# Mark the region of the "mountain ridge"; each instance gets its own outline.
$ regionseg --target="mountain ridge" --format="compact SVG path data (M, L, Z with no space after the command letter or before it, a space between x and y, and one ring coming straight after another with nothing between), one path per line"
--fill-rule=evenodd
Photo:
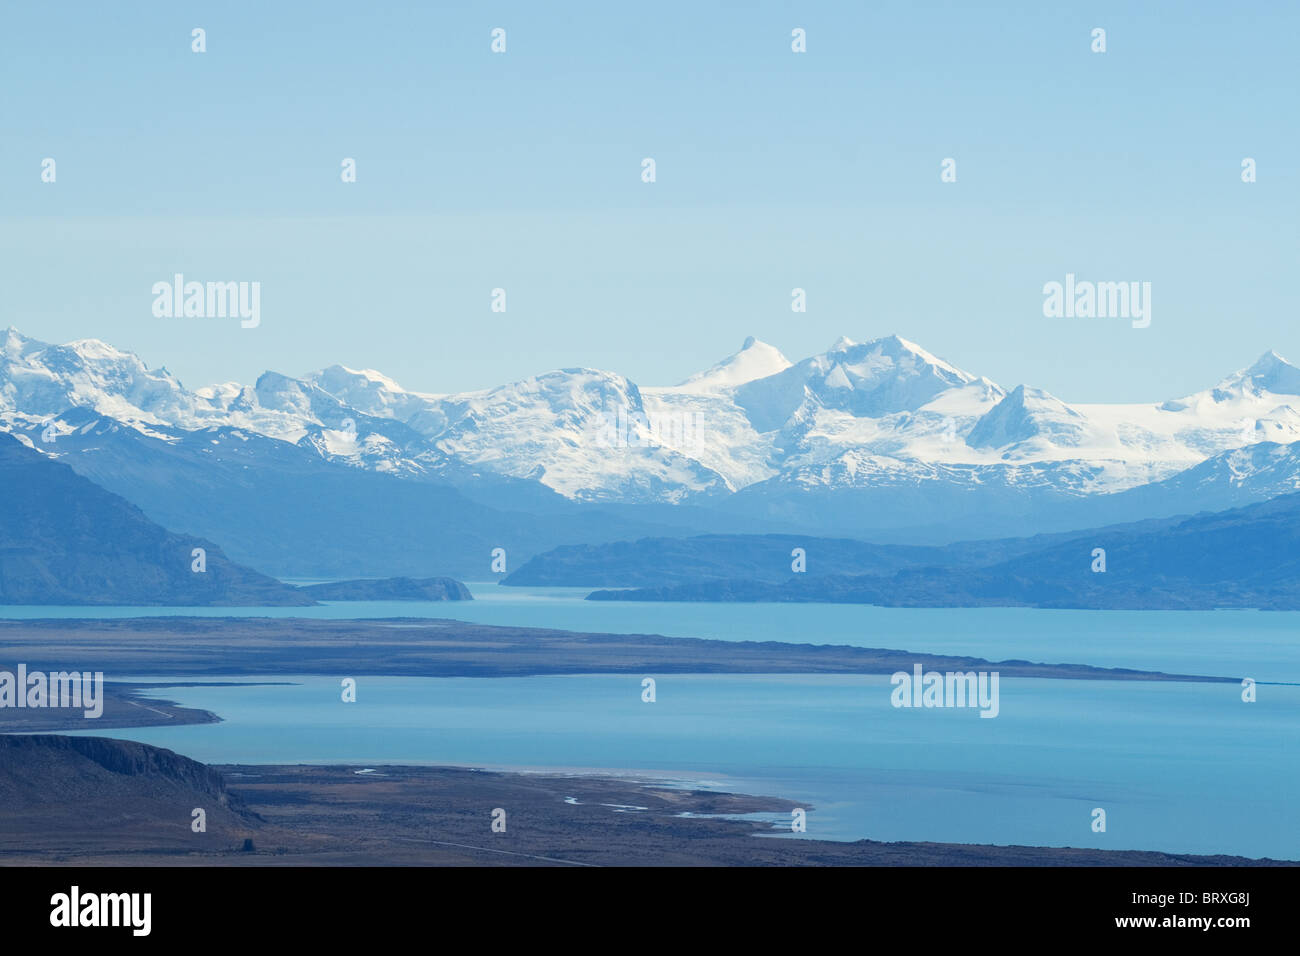
M676 543L676 561L692 570L689 576L663 574L662 566L608 546L583 553L577 574L597 569L618 579L619 572L653 576L657 570L665 583L622 590L593 590L588 601L664 601L860 603L892 607L1029 607L1107 610L1212 610L1217 609L1300 610L1300 495L1295 493L1221 512L1094 529L1037 540L974 542L923 553L918 549L877 549L870 557L881 566L865 573L843 561L857 556L841 542L805 539L806 571L782 575L784 557L769 547L765 575L743 575L753 567L728 558L763 551L759 540L732 541L728 550L697 538ZM572 555L559 551L537 557L518 573L525 577L546 577L551 585L575 585ZM657 542L645 541L632 545L632 551L653 549Z
M212 442L217 458L240 441L273 462L285 456L266 442L286 444L344 468L453 487L470 499L506 511L561 511L570 506L695 508L681 519L696 530L725 529L747 520L768 531L801 526L815 533L834 528L875 539L915 532L926 543L1057 530L1214 508L1229 489L1237 501L1262 499L1290 480L1279 460L1239 456L1230 480L1224 470L1212 484L1178 479L1219 456L1267 442L1300 442L1300 397L1280 389L1300 389L1300 371L1272 351L1208 389L1165 402L1113 405L1070 404L1023 382L1008 390L893 334L861 343L842 337L825 352L795 362L751 336L737 353L675 386L642 386L617 373L593 369L560 369L472 393L442 394L408 391L381 372L334 365L298 378L267 371L252 386L229 383L189 391L164 369L150 370L132 354L92 340L54 347L10 330L0 335L0 428L21 435L52 427L57 443L31 442L42 453L57 453L98 481L109 476L87 456L106 451L72 439L75 430L95 427L88 415L157 441L155 452ZM464 567L389 565L375 574L463 574ZM115 490L145 507L143 490L120 483ZM258 552L244 555L253 564L289 574L281 562L268 565Z

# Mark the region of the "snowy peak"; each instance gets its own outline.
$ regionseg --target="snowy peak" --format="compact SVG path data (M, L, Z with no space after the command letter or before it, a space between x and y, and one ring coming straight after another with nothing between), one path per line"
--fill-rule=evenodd
M355 411L337 398L308 380L292 378L275 372L265 372L258 379L254 389L257 407L263 410L279 413L303 427L319 424L334 428L339 427ZM352 428L356 428L357 423L354 418Z
M313 421L316 417L313 405L326 395L323 391L309 384L273 371L266 371L258 378L254 388L258 404L263 409L286 412Z
M16 328L9 326L0 335L0 359L6 359L12 361L24 358L28 354L47 347L47 344L25 336Z
M894 334L867 344L877 347L894 357L907 356L927 365L937 368L961 380L960 385L974 381L976 377L944 361L915 343Z
M146 367L134 353L124 352L98 339L80 339L53 348L75 354L86 362L105 363L129 363L140 368Z
M1019 446L1031 441L1042 445L1074 447L1082 444L1088 436L1087 421L1082 415L1052 395L1040 389L1019 385L977 422L966 438L966 445L976 449L999 449L1011 446Z
M1269 350L1251 366L1228 377L1214 389L1215 401L1222 401L1247 395L1256 395L1264 392L1287 395L1300 395L1300 369L1288 362L1274 351Z
M895 335L859 344L843 337L830 352L806 360L813 379L819 373L836 389L849 389L858 393L877 394L882 401L902 404L888 411L898 411L916 407L948 388L960 387L975 381L976 377L938 358L916 344Z
M1178 415L1188 444L1203 456L1214 454L1223 449L1221 438L1231 433L1240 433L1239 439L1232 442L1233 446L1260 440L1286 440L1287 435L1300 432L1300 416L1293 407L1300 404L1300 370L1270 349L1252 365L1225 378L1214 387L1181 398L1168 400L1156 406L1160 412Z
M342 365L334 365L306 376L304 380L327 392L343 403L366 414L381 418L396 418L405 419L425 409L429 400L437 397L408 391L392 379L373 369L355 370Z
M962 387L976 381L976 377L957 368L908 341L894 335L859 344L843 337L827 352L802 361L779 373L738 388L735 399L746 411L757 432L766 432L782 428L806 403L823 408L839 410L860 418L874 418L898 412L917 410L947 390Z
M706 392L738 387L752 381L776 374L790 367L792 363L776 348L749 336L744 342L741 349L704 372L692 376L678 386L682 390Z
M721 475L674 447L680 443L690 445L696 430L667 427L648 411L638 386L621 375L583 367L554 371L486 391L449 396L440 402L443 421L434 437L436 450L462 463L515 478L536 480L574 500L679 500L687 494L722 489L726 483Z
M353 388L395 394L404 394L406 390L395 381L379 372L371 369L353 369L343 365L335 364L321 370L305 375L304 379L311 382L340 397L339 392Z
M413 476L482 476L536 482L575 501L680 502L765 484L875 488L883 482L981 482L1011 471L1074 493L1109 492L1168 477L1235 448L1243 453L1222 459L1223 466L1270 473L1272 459L1256 444L1300 442L1300 370L1271 351L1211 389L1162 404L1070 406L1044 391L1023 385L1008 393L894 334L862 343L842 336L827 351L793 364L777 349L750 336L736 353L678 386L643 388L613 371L567 368L484 390L438 395L409 391L379 371L334 365L298 378L267 371L252 386L230 381L189 392L165 368L149 369L137 356L93 339L52 346L10 328L0 332L0 428L21 432L55 419L61 436L102 418L117 427L180 443L215 428L268 441L229 443L263 455L267 448L311 446L321 457L366 469ZM1284 484L1291 472L1275 469Z
M164 368L152 370L133 353L121 351L97 339L80 340L63 345L53 345L25 336L10 326L0 337L0 405L28 416L52 416L74 407L87 407L120 420L158 424L180 416L193 415L196 405L203 404L191 393L186 392L181 383Z

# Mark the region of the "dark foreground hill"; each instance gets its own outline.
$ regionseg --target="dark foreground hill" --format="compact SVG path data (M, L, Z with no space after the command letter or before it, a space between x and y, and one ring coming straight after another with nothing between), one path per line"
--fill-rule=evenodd
M900 842L753 839L777 826L752 818L721 818L714 815L765 814L788 819L792 807L806 808L811 832L819 823L817 807L779 797L685 789L642 779L563 774L489 772L480 769L413 766L328 767L247 765L212 768L159 748L114 739L0 736L0 864L261 865L661 866L682 865L1221 866L1277 865L1271 860L1091 849ZM493 807L510 808L506 833L491 832ZM195 807L207 808L206 833L195 833L189 824Z
M258 572L230 561L219 546L203 539L173 533L149 520L138 508L74 472L70 467L41 455L7 433L0 433L0 605L196 605L301 606L315 603L310 596ZM203 548L206 571L194 571L195 548Z
M168 750L134 742L101 738L48 735L4 735L0 737L0 855L11 860L77 858L91 850L145 848L166 853L208 852L239 849L259 820L228 792L223 777L208 766ZM195 832L195 809L204 810L204 832Z

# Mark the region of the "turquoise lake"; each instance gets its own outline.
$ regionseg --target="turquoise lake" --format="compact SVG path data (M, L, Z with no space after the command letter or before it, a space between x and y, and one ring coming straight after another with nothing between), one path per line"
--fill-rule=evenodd
M1022 609L887 609L855 605L655 604L584 602L585 589L518 589L471 582L475 602L360 602L291 609L0 608L5 618L217 615L355 618L426 617L603 632L852 645L1255 678L1259 699L1245 704L1238 684L1002 679L998 718L980 719L978 709L894 709L888 676L645 675L508 678L360 678L356 704L341 703L338 676L295 677L291 686L173 688L157 694L220 714L222 724L113 730L112 735L157 744L210 763L343 763L362 768L388 762L554 770L641 772L687 784L786 797L809 805L808 837L841 839L920 840L1142 849L1300 859L1300 752L1300 614L1253 612L1113 612ZM658 676L656 703L641 702L641 676ZM1092 809L1107 813L1106 833L1092 832Z
M977 709L895 709L888 676L661 676L655 703L642 703L639 676L526 677L522 678L359 678L357 703L342 703L338 678L304 677L292 686L173 688L158 694L221 714L221 724L115 730L112 735L164 746L206 762L344 763L362 768L381 763L463 764L482 767L638 771L723 789L781 796L809 803L808 836L841 839L918 840L1145 849L1300 859L1300 827L1294 800L1300 781L1300 686L1262 686L1256 703L1242 703L1237 685L1003 679L998 718L979 718ZM1107 832L1091 832L1091 812L1106 809Z
M487 624L530 626L613 633L652 633L670 636L882 647L924 652L968 654L994 660L1018 658L1053 663L1075 663L1221 676L1249 676L1255 679L1300 682L1300 612L1216 611L1083 611L1022 608L978 608L905 609L833 604L739 604L592 602L583 600L589 588L506 588L494 582L469 582L474 602L339 602L303 608L0 607L0 618L115 618L153 616L238 616L340 618L437 617Z

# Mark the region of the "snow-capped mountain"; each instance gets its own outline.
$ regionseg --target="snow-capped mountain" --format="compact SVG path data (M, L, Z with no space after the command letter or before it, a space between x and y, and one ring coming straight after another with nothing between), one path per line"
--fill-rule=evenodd
M1079 448L1100 437L1084 416L1050 394L1040 389L1020 385L1007 394L974 425L966 437L966 445L974 449L1008 449L1004 454L1043 456L1051 449L1064 447Z
M193 393L187 392L165 368L150 371L136 356L95 340L83 340L61 345L51 345L28 338L11 327L0 334L0 412L50 416L72 407L92 407L106 415L147 425L182 422L197 426L206 403Z
M750 336L743 342L742 349L705 371L691 376L677 387L682 391L696 393L723 391L777 374L789 368L792 364L779 350Z
M792 363L774 347L749 338L738 352L675 386L644 387L614 372L580 368L557 370L482 391L446 395L411 391L379 372L336 365L298 378L268 371L252 385L225 383L189 391L165 369L150 369L134 355L93 340L50 346L10 329L0 335L0 424L31 442L32 429L54 419L55 433L71 430L70 408L97 415L166 444L206 429L284 442L341 465L405 477L465 485L500 481L586 503L724 505L728 509L762 501L769 517L805 518L792 499L813 492L829 494L840 510L859 492L883 509L906 489L907 507L926 511L926 493L951 497L955 514L995 499L1011 513L1029 499L1054 502L1120 493L1165 480L1214 460L1209 480L1246 490L1284 488L1294 475L1288 443L1300 441L1300 370L1272 352L1211 388L1179 399L1148 404L1073 405L1028 384L1009 389L957 367L897 335L860 343L842 338L823 353Z
M843 337L826 353L808 358L774 375L746 383L738 388L734 399L745 410L758 431L770 431L824 409L848 414L854 418L878 420L894 414L921 410L941 394L976 382L976 377L954 367L896 335L859 345Z
M419 421L429 443L441 453L467 466L539 482L574 500L676 501L686 496L725 489L724 477L681 450L692 437L657 427L669 417L664 410L649 414L640 389L626 377L608 372L581 368L555 371L484 391L450 396L432 401Z

